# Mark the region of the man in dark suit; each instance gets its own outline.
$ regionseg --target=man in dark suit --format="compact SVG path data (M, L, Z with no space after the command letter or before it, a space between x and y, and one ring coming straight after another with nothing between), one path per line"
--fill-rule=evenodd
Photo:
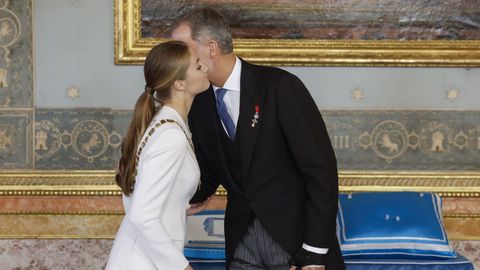
M191 202L199 204L212 195L221 183L228 192L225 220L226 251L227 263L230 269L318 269L339 270L345 269L336 236L336 222L338 187L336 160L321 114L307 89L297 77L281 69L254 65L239 59L233 52L232 37L227 20L213 9L198 9L178 20L172 31L172 38L186 42L208 68L208 75L211 85L209 90L198 95L193 102L189 117L189 121L198 160L201 170L201 186Z

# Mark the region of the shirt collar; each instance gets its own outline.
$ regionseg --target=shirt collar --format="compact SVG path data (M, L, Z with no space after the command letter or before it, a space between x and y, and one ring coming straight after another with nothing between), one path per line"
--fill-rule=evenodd
M225 82L223 87L221 87L222 88L233 91L240 91L240 87L241 71L242 65L241 60L237 57L236 56L236 61L233 69L231 73ZM215 91L220 88L218 86L212 85L213 90Z

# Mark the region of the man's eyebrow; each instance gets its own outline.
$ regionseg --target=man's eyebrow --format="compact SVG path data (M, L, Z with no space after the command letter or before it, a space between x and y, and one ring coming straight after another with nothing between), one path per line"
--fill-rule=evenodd
M196 63L197 65L199 61L199 58L197 58Z

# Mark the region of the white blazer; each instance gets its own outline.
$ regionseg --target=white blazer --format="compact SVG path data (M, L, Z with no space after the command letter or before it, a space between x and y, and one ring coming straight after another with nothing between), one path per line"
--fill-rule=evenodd
M117 233L106 268L108 270L136 269L147 270L151 269L182 270L189 264L183 254L183 249L186 232L186 210L189 206L189 201L195 192L199 183L200 175L199 167L193 151L182 129L174 123L167 123L156 129L143 149L140 157L134 190L132 195L128 197L123 194L123 203L126 214ZM151 122L144 135L144 138L153 125L163 119L173 119L181 125L189 137L191 136L188 127L184 122L181 116L171 107L163 106Z

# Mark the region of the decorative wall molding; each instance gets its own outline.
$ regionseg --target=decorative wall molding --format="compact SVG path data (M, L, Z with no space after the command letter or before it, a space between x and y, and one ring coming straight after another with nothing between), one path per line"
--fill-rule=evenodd
M480 197L480 172L460 172L448 171L444 172L408 171L352 171L343 170L339 171L340 192L390 191L413 191L436 192L445 197ZM114 182L114 170L80 171L51 170L9 171L0 171L0 195L23 196L47 196L51 195L72 196L119 196L121 192ZM226 195L225 190L221 187L216 195Z
M443 172L439 171L432 172L426 171L339 171L340 183L340 192L357 192L380 191L407 191L430 192L435 192L444 197L480 197L480 172L459 172L447 171Z
M458 172L448 171L444 172L406 171L339 171L340 192L390 191L415 191L436 192L445 197L480 197L480 172ZM46 196L51 195L74 196L78 195L85 196L119 196L121 192L114 182L114 170L84 171L45 171L41 170L21 171L5 171L0 171L0 195L23 196ZM226 195L225 190L221 188L217 191L217 195Z
M116 185L114 179L114 171L52 171L34 170L24 171L18 170L16 171L0 171L0 195L17 196L117 196L121 195L121 191Z

